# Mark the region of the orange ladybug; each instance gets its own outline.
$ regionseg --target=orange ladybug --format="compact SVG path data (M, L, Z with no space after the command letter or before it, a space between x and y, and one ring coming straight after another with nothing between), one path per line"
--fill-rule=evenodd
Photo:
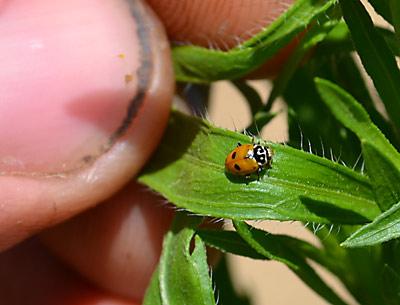
M265 168L270 167L272 162L272 150L268 147L263 146L258 144L244 144L238 143L238 146L231 152L227 156L225 162L225 167L226 171L234 175L244 176L248 179L252 173L257 173L259 179L260 172Z

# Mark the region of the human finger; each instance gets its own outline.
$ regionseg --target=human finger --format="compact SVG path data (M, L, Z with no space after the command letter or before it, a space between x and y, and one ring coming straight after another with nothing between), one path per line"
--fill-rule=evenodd
M0 3L0 54L2 68L0 75L2 101L0 108L2 118L0 132L0 190L0 251L41 230L71 217L109 197L124 185L144 164L159 141L168 116L174 84L169 55L169 48L161 27L148 8L139 1L116 0L104 2L92 0L53 1L49 0L32 1L15 0Z

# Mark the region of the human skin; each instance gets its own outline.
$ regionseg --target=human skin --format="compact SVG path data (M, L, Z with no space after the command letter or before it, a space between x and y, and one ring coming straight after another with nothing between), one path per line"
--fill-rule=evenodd
M0 0L0 84L0 125L0 223L0 291L0 299L7 304L139 304L160 252L163 233L167 230L172 214L162 199L132 180L148 160L160 140L168 117L174 86L168 41L163 28L164 24L171 40L216 47L225 49L248 37L270 22L288 6L285 1L266 1L178 0L148 1L158 16L138 1L112 0L108 1L91 0L50 1ZM138 109L131 121L127 117L127 109L133 100Z

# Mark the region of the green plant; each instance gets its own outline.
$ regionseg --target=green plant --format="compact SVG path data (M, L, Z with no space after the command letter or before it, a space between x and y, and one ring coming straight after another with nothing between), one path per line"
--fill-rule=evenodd
M173 112L164 138L154 158L140 175L139 180L161 194L178 207L187 211L177 213L175 220L165 239L159 266L153 277L144 301L145 305L166 304L216 304L213 285L220 291L219 304L249 304L247 300L235 296L223 263L216 269L212 280L206 258L205 244L224 252L264 260L276 260L286 265L312 289L332 304L347 304L317 274L308 261L314 261L335 275L360 304L400 304L400 250L398 237L400 232L400 76L395 56L400 54L400 14L398 0L370 0L378 13L394 26L395 32L376 27L362 4L357 0L298 0L287 12L262 32L239 47L226 52L191 46L178 46L173 51L177 81L205 84L222 79L231 79L247 100L253 115L253 122L249 129L261 128L274 116L270 108L278 96L283 96L288 106L290 146L273 143L264 143L274 150L273 166L261 180L249 182L240 178L234 179L225 176L223 159L238 141L249 142L250 138L245 135L214 127L204 120ZM274 85L266 105L246 82L237 80L259 66L306 28L307 30L284 68L274 81ZM246 224L246 220L263 220L298 221L321 224L322 229L315 233L320 239L320 248L290 236L269 234ZM341 159L346 166L325 157L325 151L313 154L302 150L298 130L298 123L312 143L322 143L335 152L341 151ZM377 110L352 55L354 51L358 53L365 69L371 78L385 108L385 116ZM233 220L235 231L198 228L204 216ZM341 226L338 233L329 232L329 226ZM305 62L304 58L312 50L312 57Z

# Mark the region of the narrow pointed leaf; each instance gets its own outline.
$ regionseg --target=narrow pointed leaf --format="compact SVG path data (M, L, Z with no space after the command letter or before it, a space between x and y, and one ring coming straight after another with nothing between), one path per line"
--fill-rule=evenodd
M258 112L262 107L263 109L263 102L261 97L257 91L256 89L255 89L250 85L245 82L247 81L239 80L238 81L234 81L232 82L245 98L250 108L252 115L253 115Z
M351 39L350 33L347 26L344 22L339 22L337 25L318 46L313 58L321 59L328 56L341 54L342 53L349 53L355 50L353 42ZM400 46L398 43L397 38L395 33L388 29L377 26L376 29L386 42L392 53L396 56L400 56Z
M360 153L359 142L357 137L342 126L331 113L328 107L324 105L314 83L313 76L314 72L311 67L305 67L298 70L288 85L284 95L285 100L288 104L289 108L288 114L289 132L290 144L300 148L306 147L307 149L311 148L314 153L332 160L339 158L349 165L354 165ZM327 73L336 68L336 61L334 61L335 67L326 66ZM320 74L320 68L316 72Z
M397 39L397 45L400 46L400 1L396 0L389 0L389 5L392 18L392 23L394 27Z
M332 19L332 16L326 16L325 19L320 21L323 24L314 25L308 30L293 52L281 71L274 81L274 84L267 102L267 110L270 110L275 99L282 94L297 68L310 49L314 48L317 44L324 40L324 39L334 27L338 24L338 20Z
M372 120L372 121L385 135L393 143L398 140L396 133L393 129L393 125L378 111L374 102L369 92L368 87L362 74L354 58L350 53L346 56L342 56L337 68L336 66L332 69L337 69L337 74L334 82L352 95L358 102L362 103L362 105L368 113Z
M351 40L350 32L347 25L344 21L339 21L336 25L328 34L325 38L317 47L313 57L319 59L337 54L346 53L350 52L354 50L354 46Z
M378 149L373 145L368 142L362 143L363 154L367 169L375 194L376 200L383 211L387 210L394 204L400 201L400 170L395 166L391 160L384 155L381 150Z
M315 82L319 93L325 103L338 120L346 127L355 133L361 141L370 143L381 150L386 152L385 154L396 162L400 167L400 158L398 153L377 127L373 124L367 112L363 108L352 96L335 84L324 79L316 78Z
M357 51L367 72L371 77L377 90L381 97L391 121L396 127L398 133L400 129L400 72L397 66L395 58L383 37L379 34L366 10L359 0L341 0L340 2L345 20L350 30Z
M316 79L317 88L323 100L338 120L358 136L362 144L364 156L368 173L372 181L371 185L373 189L379 205L383 211L387 209L393 204L400 200L400 155L375 125L371 121L367 113L357 101L353 97L336 85L328 81L320 79Z
M390 9L389 4L387 0L369 0L369 2L374 8L376 12L387 20L387 21L391 23L392 22L392 18Z
M287 246L292 242L302 242L289 237L269 235L269 233L254 228L241 221L235 221L234 226L241 237L252 247L258 252L267 258L277 260L285 264L314 291L332 304L337 305L345 305L346 303L322 280L312 267L309 266L304 257L298 251L295 247ZM284 241L286 237L288 241Z
M394 55L398 57L399 55L400 57L400 44L398 40L397 33L396 34L392 32L392 31L385 28L377 27L377 29L379 32L383 37Z
M175 74L178 81L193 82L208 82L221 79L236 79L241 77L260 66L268 59L275 55L279 50L290 42L297 35L302 32L313 22L320 16L324 16L335 4L336 0L298 0L284 13L280 17L258 34L253 37L239 46L228 51L214 50L196 46L178 46L173 49L173 55Z
M251 233L257 234L261 238L261 242L268 250L269 254L265 255L261 254L252 247L235 231L227 231L204 229L197 230L197 233L207 245L219 250L219 251L223 252L255 259L274 260L274 256L278 257L277 261L285 263L290 260L292 253L296 253L304 258L310 259L331 270L332 265L337 265L337 262L332 260L332 262L328 261L324 253L318 248L304 241L287 235L273 234L252 228ZM239 226L241 226L242 222L234 222ZM264 248L259 251L266 251Z
M204 244L198 236L195 236L195 228L198 223L198 219L181 214L177 214L171 231L168 232L164 240L162 257L160 258L159 273L159 281L162 303L164 305L183 305L187 304L196 305L216 305L207 261L206 252ZM191 250L192 240L194 246Z
M318 236L323 248L323 254L326 264L323 265L340 279L359 304L373 305L382 303L382 298L381 291L377 288L380 281L380 276L382 272L382 254L381 247L355 248L344 248L339 244L356 230L354 226L343 226L332 228L324 227L314 233Z
M302 261L301 267L297 270L292 270L299 278L315 292L322 297L331 304L336 305L349 305L340 298L332 288L327 285L315 271L306 261Z
M278 258L277 261L284 263L289 262L287 265L294 272L307 283L321 283L322 281L310 266L306 264L306 260L310 259L337 275L342 275L342 265L338 265L338 259L343 259L329 252L329 255L320 249L304 241L285 235L278 235L256 229L252 226L249 233L246 227L241 231L247 231L247 235L249 239L245 241L237 232L230 231L210 230L203 229L198 230L198 234L207 245L217 249L225 253L229 253L255 259L263 259L268 260ZM244 223L236 222L237 227L243 227ZM340 247L336 244L338 249L345 253L346 250ZM330 290L322 283L324 289Z
M396 238L400 237L400 203L397 203L388 210L384 212L376 218L373 222L362 227L349 237L346 241L342 243L342 246L349 247L359 247L372 245L380 243Z
M251 227L242 221L234 221L233 223L235 228L238 233L247 244L251 246L254 250L268 259L278 261L283 263L292 269L299 269L297 258L294 254L293 250L286 246L286 245L275 238L275 236L261 230L256 230L255 228Z
M235 289L234 285L232 281L231 273L228 267L226 256L223 256L221 260L218 263L217 267L213 271L213 280L215 281L216 289L217 289L216 293L218 296L218 305L251 305L248 297L242 293L238 293Z
M253 122L245 129L247 133L252 134L259 134L260 130L272 120L280 112L269 112L262 110L261 110L254 114Z
M143 305L162 305L160 288L159 283L159 272L158 267L153 273L150 283L146 291L146 293L143 301Z
M399 303L400 289L400 274L390 267L390 266L386 265L383 268L381 285L380 285L383 297L384 304L387 305L398 305Z
M242 239L238 233L233 231L212 230L202 229L197 231L197 233L206 244L220 251L225 253L229 253L250 258L257 259L266 259L265 256L260 254L252 248Z
M240 220L253 219L298 220L320 222L363 223L376 217L380 211L374 201L369 181L366 177L345 167L326 159L279 144L268 143L274 154L272 168L268 170L257 180L257 176L248 179L226 173L224 163L227 154L239 143L251 142L250 138L244 135L214 127L205 121L174 112L164 137L155 155L139 178L139 181L149 186L178 206L199 214Z

